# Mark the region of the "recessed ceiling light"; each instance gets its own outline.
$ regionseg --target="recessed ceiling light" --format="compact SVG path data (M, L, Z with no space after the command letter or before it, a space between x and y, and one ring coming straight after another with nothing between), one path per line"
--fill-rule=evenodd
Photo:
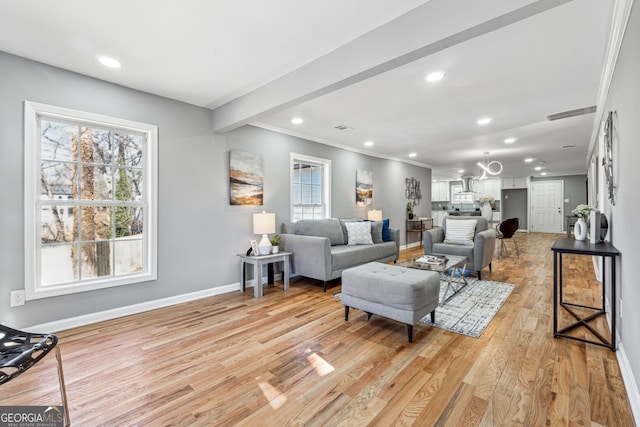
M99 62L104 65L111 68L120 68L121 66L120 62L113 58L105 56L102 56L98 57Z
M370 147L374 145L373 141L372 141L368 140L370 141L365 141L364 144L366 147Z
M417 155L418 154L414 152L410 152L408 156L412 158L416 157Z
M459 168L458 173L464 173L464 169L460 169Z
M429 82L436 82L442 80L444 76L444 72L440 71L434 71L436 72L432 72L426 76L426 80Z
M542 167L541 166L537 166L534 168L537 172L538 171L542 170Z
M477 124L481 125L485 125L490 123L493 119L489 117L485 117L478 120L477 119Z
M534 160L536 159L532 158L527 158L523 160L528 163L535 161Z
M302 124L304 122L302 118L297 117L293 117L295 118L292 118L291 122L294 124Z
M507 138L503 141L507 144L511 144L514 143L517 139L513 137L509 137L511 138Z
M539 174L543 176L547 175L547 172L542 172Z

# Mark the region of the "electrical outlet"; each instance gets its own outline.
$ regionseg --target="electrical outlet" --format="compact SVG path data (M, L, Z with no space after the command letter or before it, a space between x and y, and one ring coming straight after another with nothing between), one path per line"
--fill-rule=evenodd
M25 304L25 291L23 290L13 290L15 291L11 291L11 301L10 305L11 307L20 306Z
M620 298L619 301L619 316L621 320L623 316L622 313L622 298Z

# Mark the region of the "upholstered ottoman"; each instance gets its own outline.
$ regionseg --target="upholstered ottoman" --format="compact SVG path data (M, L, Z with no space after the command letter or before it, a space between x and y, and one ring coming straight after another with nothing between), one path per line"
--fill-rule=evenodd
M435 310L439 302L440 279L439 273L373 262L345 270L342 274L342 293L341 298L345 308L345 320L348 320L349 308L355 308L365 311L368 315L368 319L374 314L386 317L407 324L408 340L413 342L413 325L429 313L431 313L431 321L435 322Z

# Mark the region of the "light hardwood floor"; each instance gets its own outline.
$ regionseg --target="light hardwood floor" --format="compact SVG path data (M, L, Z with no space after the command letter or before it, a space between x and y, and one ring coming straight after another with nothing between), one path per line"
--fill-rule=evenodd
M281 282L265 290L265 297L254 300L251 289L209 298L62 332L60 338L73 426L280 426L291 425L318 426L401 425L430 426L634 426L634 422L614 352L598 346L552 337L552 254L549 248L558 235L517 233L521 256L493 260L493 272L483 271L483 279L507 282L517 286L479 340L419 324L414 330L414 344L407 343L405 325L376 316L367 322L365 313L354 310L346 323L342 303L332 295L340 290L339 280L324 294L320 283L304 279L292 280L291 289L285 293ZM0 389L0 405L60 404L54 360L53 356ZM567 293L598 303L599 285L594 279L589 257L566 256ZM417 250L404 251L404 257L420 254ZM602 316L597 323L605 330Z

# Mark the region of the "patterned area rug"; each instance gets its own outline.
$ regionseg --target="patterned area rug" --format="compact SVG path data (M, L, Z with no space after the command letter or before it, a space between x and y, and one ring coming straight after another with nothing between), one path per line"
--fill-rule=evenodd
M476 338L479 338L511 293L515 286L507 283L467 278L468 285L447 300L444 305L437 307L435 317L435 324L431 323L429 314L419 321L426 325L433 326ZM442 299L446 286L446 280L441 282L440 297Z
M419 323L436 327L476 338L480 337L495 315L500 309L514 288L513 284L484 280L479 280L475 278L467 278L468 284L456 294L450 297L445 304L436 308L436 324L430 323L430 315L425 316ZM442 279L440 290L440 300L442 300L446 287L446 279ZM333 295L340 299L340 293Z

